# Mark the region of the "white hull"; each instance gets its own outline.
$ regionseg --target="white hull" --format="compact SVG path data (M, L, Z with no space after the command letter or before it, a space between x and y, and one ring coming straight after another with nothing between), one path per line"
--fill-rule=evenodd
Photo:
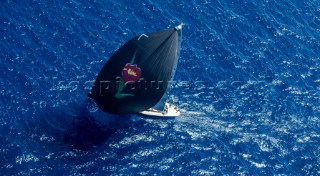
M163 111L159 111L153 108L149 108L148 110L143 111L142 110L139 114L147 116L158 117L172 117L170 118L180 116L180 110L175 106L168 103L167 104L166 102L165 107Z

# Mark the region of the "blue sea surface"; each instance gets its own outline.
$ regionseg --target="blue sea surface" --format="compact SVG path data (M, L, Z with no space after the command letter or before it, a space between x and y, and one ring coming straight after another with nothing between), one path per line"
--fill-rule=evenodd
M182 1L168 0L141 1L79 0L64 1L60 0L2 0L0 16L0 70L0 175L320 175L320 1L246 0L214 1L198 0ZM182 48L175 77L169 93L169 101L179 106L182 112L181 116L171 120L145 119L138 115L119 116L107 114L98 109L94 103L86 98L99 71L113 53L130 38L143 33L158 31L184 23Z

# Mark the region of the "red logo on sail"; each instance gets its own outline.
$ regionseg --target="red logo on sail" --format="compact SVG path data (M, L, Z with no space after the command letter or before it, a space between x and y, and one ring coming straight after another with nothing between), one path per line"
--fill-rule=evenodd
M141 76L141 69L137 67L137 65L136 64L132 65L129 63L127 63L123 69L122 72L122 77L121 77L124 82L128 84L133 84L139 80Z

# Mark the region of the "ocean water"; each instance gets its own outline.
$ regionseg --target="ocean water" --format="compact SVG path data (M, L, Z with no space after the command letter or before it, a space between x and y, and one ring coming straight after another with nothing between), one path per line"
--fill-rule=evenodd
M267 175L320 175L320 0L301 1L263 0L206 1L202 0L180 1L130 1L88 0L55 1L37 0L2 0L0 16L0 62L0 175ZM87 100L87 95L96 76L106 61L124 42L137 35L173 27L181 23L184 23L182 48L177 71L169 95L169 101L179 106L182 112L181 116L171 120L145 119L137 115L117 116L101 112L94 103Z

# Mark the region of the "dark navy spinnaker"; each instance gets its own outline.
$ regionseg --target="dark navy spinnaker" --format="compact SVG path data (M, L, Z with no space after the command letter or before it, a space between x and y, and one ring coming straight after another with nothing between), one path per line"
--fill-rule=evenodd
M92 89L88 96L95 100L100 109L106 112L116 114L121 114L145 112L156 105L163 104L165 107L165 103L162 100L170 81L173 77L175 72L179 55L181 40L181 33L182 25L162 31L139 35L130 40L117 50L104 66L98 75L95 81Z

